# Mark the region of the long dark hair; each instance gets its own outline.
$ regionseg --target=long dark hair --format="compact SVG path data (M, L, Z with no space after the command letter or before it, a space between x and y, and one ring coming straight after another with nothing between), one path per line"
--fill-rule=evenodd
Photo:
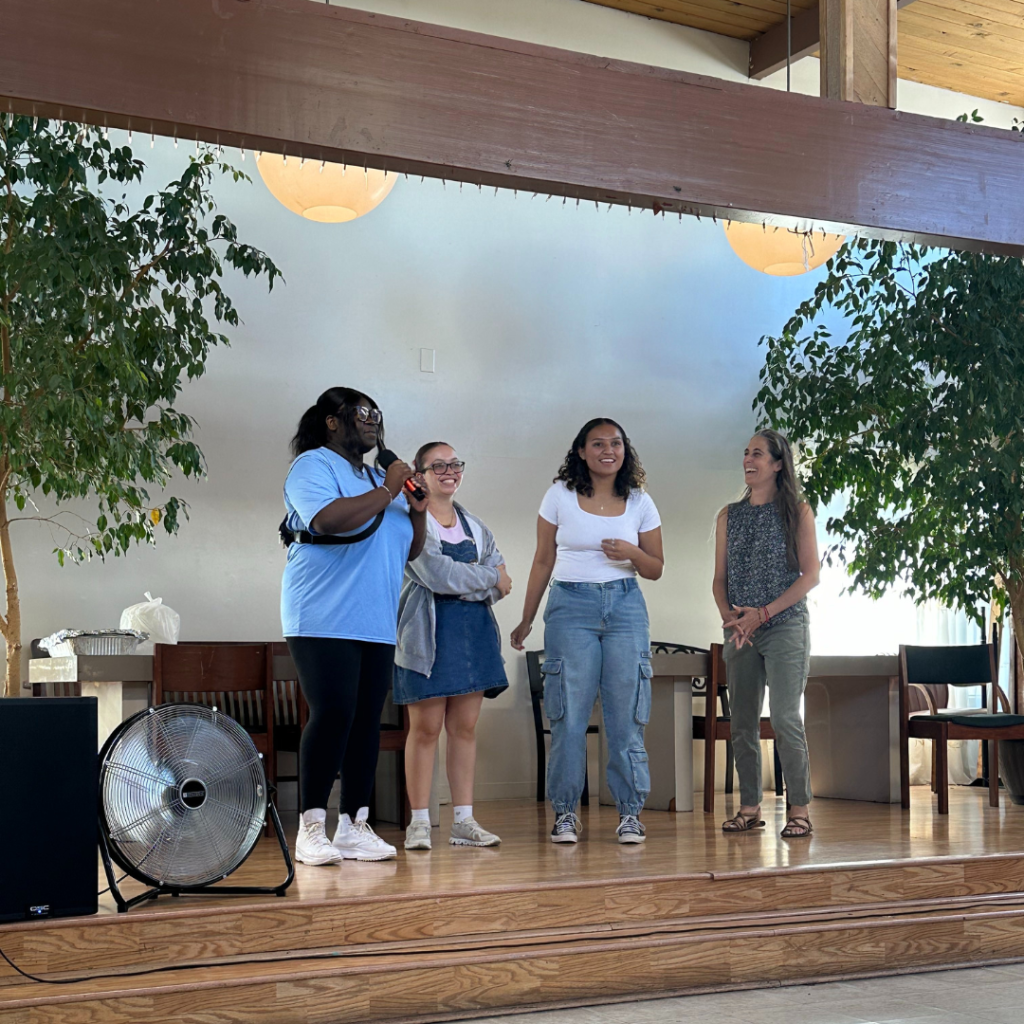
M588 421L577 434L554 481L563 481L567 488L589 497L594 494L589 468L579 454L579 449L585 447L588 434L596 427L606 425L614 426L622 436L625 453L622 465L616 476L614 489L617 496L627 498L632 490L643 490L646 483L646 475L626 433L619 423L610 418L600 417Z
M788 567L792 570L800 569L797 545L800 510L799 506L804 499L800 482L795 472L794 461L791 447L786 437L773 429L766 428L756 432L754 436L766 439L771 459L783 463L776 476L777 492L773 502L784 527L785 532ZM747 486L740 501L748 501L752 490Z
M330 388L322 393L315 404L303 413L296 432L290 443L293 458L312 449L325 446L329 441L326 422L327 417L335 416L343 428L346 445L356 437L355 408L365 402L375 409L379 409L377 403L365 393L346 387L339 386ZM385 448L383 418L377 428L378 450Z

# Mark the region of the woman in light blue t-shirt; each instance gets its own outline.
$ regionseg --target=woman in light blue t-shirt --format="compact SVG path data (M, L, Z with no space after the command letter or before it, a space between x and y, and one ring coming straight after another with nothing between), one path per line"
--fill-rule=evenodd
M295 858L307 864L338 864L342 859L381 860L396 856L396 849L375 835L367 820L379 746L380 716L393 675L398 605L406 562L419 554L425 538L425 499L418 500L403 488L415 471L398 459L385 472L363 460L372 449L384 450L383 415L374 401L358 391L338 387L327 390L303 416L291 446L295 457L283 488L287 515L281 529L289 545L282 586L282 627L311 713L300 746L300 822ZM326 803L340 769L342 788L339 823L332 842L325 833Z

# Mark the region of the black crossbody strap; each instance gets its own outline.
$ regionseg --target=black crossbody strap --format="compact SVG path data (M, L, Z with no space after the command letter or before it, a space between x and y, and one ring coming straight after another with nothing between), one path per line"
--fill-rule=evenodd
M287 524L287 516L280 524L279 531L282 542L286 548L292 543L297 543L319 545L343 545L356 543L367 539L377 531L383 521L386 509L377 514L368 526L357 534L341 536L337 535L315 535L306 530L298 531L292 531ZM371 479L376 480L376 474L370 469ZM380 483L378 487L384 485Z
M356 543L367 539L375 533L384 519L385 511L381 510L365 529L356 534L343 536L337 535L315 535L305 531L292 531L287 528L287 519L281 523L280 531L286 547L292 542L317 545L336 545Z

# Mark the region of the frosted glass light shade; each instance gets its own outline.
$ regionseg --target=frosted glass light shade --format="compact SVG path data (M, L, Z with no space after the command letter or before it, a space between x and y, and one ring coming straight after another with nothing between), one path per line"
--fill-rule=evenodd
M771 276L795 276L821 266L838 251L845 240L845 236L820 232L802 232L785 228L775 228L755 223L730 222L724 225L725 235L735 253L749 266Z
M344 168L339 164L308 160L303 163L297 157L285 158L278 154L264 152L258 158L257 165L260 175L274 197L291 211L313 221L325 223L341 223L351 221L371 211L389 194L396 180L397 174L350 165Z

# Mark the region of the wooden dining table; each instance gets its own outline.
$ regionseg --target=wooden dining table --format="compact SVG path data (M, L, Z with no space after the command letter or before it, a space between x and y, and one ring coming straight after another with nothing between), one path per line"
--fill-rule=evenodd
M820 797L887 802L899 801L899 736L896 656L812 656L805 698L805 718L814 793ZM707 654L654 653L651 716L645 732L652 786L646 807L681 812L694 810L692 697L699 694L710 667ZM82 695L98 698L100 746L128 712L143 706L153 675L152 655L138 654L121 656L76 656L30 659L29 684L80 684ZM296 679L295 664L287 653L274 654L274 680ZM600 794L601 803L613 803L603 772ZM607 759L603 727L600 736L602 766Z
M129 712L133 712L149 704L150 685L153 679L153 656L149 654L126 655L81 655L29 659L28 689L40 684L55 686L79 684L82 696L96 696L98 704L98 737L100 747ZM277 680L289 680L298 678L291 655L274 653L273 678Z

